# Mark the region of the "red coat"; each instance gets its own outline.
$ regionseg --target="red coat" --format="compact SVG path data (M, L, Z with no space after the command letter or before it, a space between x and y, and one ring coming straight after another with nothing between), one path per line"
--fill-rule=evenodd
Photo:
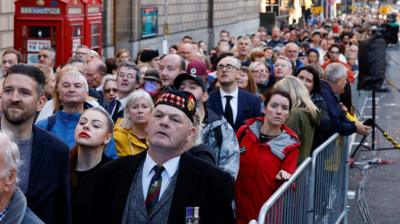
M299 142L297 135L290 129L286 125L282 125L281 129L283 130L280 135L266 143L260 144L259 139L260 133L259 129L263 122L264 118L260 117L247 120L243 126L238 131L236 135L240 142L241 151L245 149L245 152L241 152L239 172L236 183L236 195L237 223L246 224L252 219L257 219L259 211L268 198L276 191L283 182L276 180L276 176L280 169L292 173L296 170L297 165Z

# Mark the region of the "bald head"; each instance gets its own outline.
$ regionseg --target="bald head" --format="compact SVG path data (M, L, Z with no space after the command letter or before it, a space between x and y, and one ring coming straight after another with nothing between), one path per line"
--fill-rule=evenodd
M85 74L88 84L90 87L97 88L101 85L103 77L106 75L107 70L106 66L102 61L98 59L93 59L95 60L91 60L87 65L87 66Z
M161 59L160 64L159 70L160 74L160 78L162 82L163 86L171 86L173 83L177 75L184 71L186 69L185 66L186 66L185 61L182 57L176 54L169 54L167 55Z
M188 61L192 60L192 56L194 51L193 47L191 43L183 43L179 45L178 50L178 54L186 60Z
M295 62L298 58L299 50L299 46L296 44L291 42L287 44L286 44L284 49L284 53L286 57L287 57L293 62Z

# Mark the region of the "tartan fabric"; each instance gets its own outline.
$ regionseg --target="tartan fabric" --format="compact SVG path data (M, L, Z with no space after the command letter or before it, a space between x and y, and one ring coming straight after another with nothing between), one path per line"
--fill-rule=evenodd
M152 209L153 209L158 202L159 198L162 180L162 176L161 175L164 170L164 167L159 165L155 165L153 169L154 170L154 174L149 185L149 186L145 202L146 207L148 214L151 214Z

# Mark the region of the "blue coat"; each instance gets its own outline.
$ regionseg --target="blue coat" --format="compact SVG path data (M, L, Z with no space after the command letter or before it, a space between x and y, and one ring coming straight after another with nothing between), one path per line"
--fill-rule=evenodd
M235 122L233 126L234 130L236 131L243 125L245 120L247 119L261 116L261 101L259 97L244 90L239 89L238 96L238 103L237 116ZM211 91L209 99L207 103L207 107L213 111L218 115L223 115L224 113L223 108L220 91L216 90L212 92Z
M332 90L328 83L325 81L321 80L321 94L324 99L325 100L328 112L331 122L331 127L328 132L328 136L329 136L337 132L342 135L348 136L356 132L356 128L355 124L347 119L345 112L343 112L339 106L339 101L335 94Z
M34 126L33 129L32 155L28 189L26 196L29 208L42 220L47 224L71 223L70 197L69 170L69 150L66 144L55 136L46 131Z

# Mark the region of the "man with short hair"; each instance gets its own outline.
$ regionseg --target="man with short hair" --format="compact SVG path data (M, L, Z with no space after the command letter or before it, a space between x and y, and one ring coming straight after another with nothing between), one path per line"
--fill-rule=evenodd
M321 93L327 105L327 108L332 125L331 126L330 130L326 132L327 134L326 138L337 132L342 135L348 136L356 132L360 134L365 135L369 133L371 129L370 127L363 125L360 121L353 122L349 121L346 116L345 112L342 110L340 102L336 95L342 94L344 92L347 78L347 68L343 65L339 63L336 62L329 64L326 68L325 80L321 80Z
M178 46L178 53L186 62L187 65L193 58L194 50L192 45L190 44L192 43L183 43Z
M123 118L123 110L126 104L127 99L130 93L131 93L138 87L139 77L139 68L133 63L129 61L124 61L119 64L116 72L117 76L117 84L118 94L117 98L112 101L106 109L109 113L115 122L116 122L118 118Z
M179 74L184 71L186 67L186 63L184 59L180 56L176 54L168 54L161 59L160 64L159 70L160 72L160 78L164 87L172 86L175 78Z
M237 85L237 80L240 70L240 62L237 58L231 57L226 57L219 61L217 68L217 77L221 88L210 93L210 97L207 104L207 107L214 111L216 114L224 116L234 129L236 131L243 125L245 120L249 118L260 116L261 110L261 102L260 98L244 90L239 89Z
M80 57L84 58L86 62L87 62L87 61L89 57L89 52L90 50L88 46L84 45L79 45L76 49L75 55Z
M281 32L279 28L280 27L275 27L272 29L271 40L266 44L269 46L273 48L274 48L279 44L284 44L284 42L281 37Z
M225 30L221 30L219 36L220 40L228 41L229 43L230 39L230 34L229 32Z
M20 52L12 48L5 50L2 55L2 64L1 68L3 77L6 74L9 68L13 65L17 64L21 62L21 56Z
M235 180L239 170L240 155L239 146L235 134L235 132L224 117L220 115L218 115L210 109L205 106L208 99L208 93L204 81L198 76L186 73L182 73L175 79L174 86L177 89L190 92L194 95L197 101L196 113L201 115L199 116L204 116L202 123L203 128L201 133L202 143L206 144L213 152L216 162L215 164L222 170L228 172Z
M56 54L55 49L47 47L45 47L40 50L38 55L39 63L47 66L53 69L54 69L55 63L55 58Z
M62 105L62 109L61 109L51 116L38 122L37 125L39 127L50 132L61 139L71 149L75 144L74 134L75 128L79 121L80 115L90 106L84 103L88 94L88 84L84 76L79 72L75 71L71 71L64 74L58 84L57 89L59 93L59 99Z
M15 223L20 224L43 224L43 222L28 208L26 199L22 191L17 186L18 179L17 176L18 170L21 164L20 156L17 145L13 142L8 135L1 131L0 132L0 223L10 224Z
M191 217L195 220L205 223L228 224L234 223L234 216L232 208L233 196L233 180L228 174L192 156L187 151L187 146L196 133L194 125L196 100L194 95L185 91L166 91L158 100L148 124L148 137L149 145L148 150L135 156L125 157L107 164L96 173L96 180L93 184L93 207L90 213L94 223L151 223L164 224L183 223Z
M28 65L18 64L9 68L8 74L4 80L1 104L3 109L3 115L1 118L1 128L13 134L15 138L20 151L22 161L24 162L18 176L21 181L18 185L25 194L28 202L28 207L41 219L46 223L50 224L61 223L70 223L71 218L70 211L69 162L69 151L67 146L59 139L53 135L33 125L34 120L37 112L41 110L46 100L45 99L43 87L45 80L43 73L37 68Z
M246 66L248 67L250 65L251 61L249 57L250 52L252 48L251 41L249 37L246 36L244 37L239 38L236 46L238 54L238 58L240 61L242 66Z
M102 86L101 86L103 78L107 74L107 70L106 66L101 60L95 59L90 61L87 65L86 69L85 74L89 87L96 89L96 91L100 91L102 90Z
M288 58L289 58L292 64L293 73L298 69L304 66L304 65L299 58L299 53L300 49L299 47L296 43L290 42L286 44L284 48L284 55Z

